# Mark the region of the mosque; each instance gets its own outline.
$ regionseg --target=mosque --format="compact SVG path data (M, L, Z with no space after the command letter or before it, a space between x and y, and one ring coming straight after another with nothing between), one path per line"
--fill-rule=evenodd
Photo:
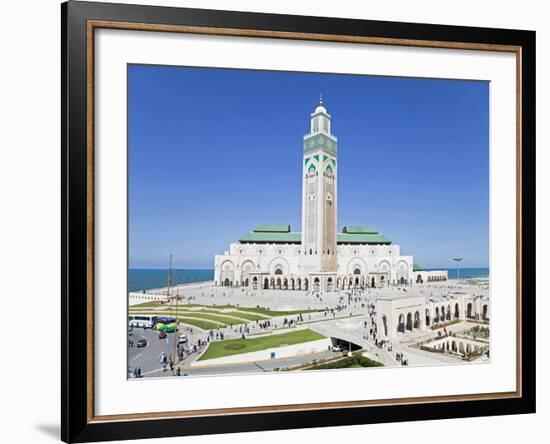
M302 232L292 232L290 225L260 225L240 238L237 243L232 243L224 255L215 255L215 286L239 286L260 289L323 291L364 287L386 287L447 280L447 271L423 271L413 262L413 256L401 256L400 247L378 231L368 226L344 226L342 232L337 232L338 200L338 171L337 138L331 133L331 117L324 105L321 97L318 105L311 115L310 132L304 136L303 151L302 196Z

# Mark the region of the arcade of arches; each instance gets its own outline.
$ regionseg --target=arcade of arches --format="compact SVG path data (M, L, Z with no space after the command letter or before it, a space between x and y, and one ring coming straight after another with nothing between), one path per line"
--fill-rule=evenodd
M243 273L242 280L234 280L234 272L229 268L223 270L219 285L224 286L241 286L250 287L254 290L260 289L269 290L299 290L328 291L373 288L382 288L390 286L390 281L389 277L386 273L363 275L356 274L339 276L334 275L330 276L312 274L305 277L290 276L284 275L281 269L275 270L273 274L258 273L250 272ZM403 279L393 284L394 285L401 286L409 284Z

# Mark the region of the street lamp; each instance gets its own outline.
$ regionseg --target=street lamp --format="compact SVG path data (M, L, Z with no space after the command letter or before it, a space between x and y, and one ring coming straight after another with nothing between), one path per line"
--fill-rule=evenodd
M456 257L452 259L456 262L457 276L457 282L459 279L459 263L464 259L460 257Z

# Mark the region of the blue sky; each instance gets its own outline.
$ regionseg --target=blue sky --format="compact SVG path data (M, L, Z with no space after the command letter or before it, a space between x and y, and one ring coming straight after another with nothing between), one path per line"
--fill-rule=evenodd
M415 261L426 267L453 267L452 256L464 256L463 267L488 267L489 155L489 84L485 82L260 71L129 65L128 70L129 154L129 264L131 268L166 268L170 252L174 254L175 266L182 268L213 268L213 254L221 254L242 235L261 223L290 223L293 231L300 231L302 147L303 135L309 131L309 119L322 92L326 108L332 117L332 131L338 138L339 208L338 225L370 225L401 246L401 253L414 255Z

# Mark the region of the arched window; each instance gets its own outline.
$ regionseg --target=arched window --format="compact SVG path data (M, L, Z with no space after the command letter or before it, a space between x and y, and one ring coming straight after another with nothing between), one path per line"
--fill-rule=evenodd
M361 271L359 267L357 267L356 269L355 267L353 274L357 275L361 274Z
M282 275L283 273L281 268L277 268L274 273L276 275Z

